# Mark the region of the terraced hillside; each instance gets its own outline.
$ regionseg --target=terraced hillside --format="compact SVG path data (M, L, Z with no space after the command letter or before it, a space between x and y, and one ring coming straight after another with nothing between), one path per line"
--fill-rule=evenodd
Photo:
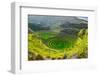
M67 20L64 21L66 22L59 22L62 21L58 19L62 19L58 17L57 18L53 23L53 21L49 22L45 22L50 24L46 24L42 22L41 24L39 23L40 24L33 23L29 23L28 26L28 59L29 61L34 60L46 60L51 59L49 60L62 59L70 59L87 58L88 56L88 33L87 22L86 20L78 19L77 17L73 17L71 22ZM77 19L77 21L73 21L76 19ZM58 21L58 23L54 23L56 22ZM39 21L38 18L37 21ZM65 17L61 17L63 18ZM68 18L70 18L69 16ZM78 22L79 20L79 24ZM36 16L35 17L36 19ZM75 23L72 23L73 22Z

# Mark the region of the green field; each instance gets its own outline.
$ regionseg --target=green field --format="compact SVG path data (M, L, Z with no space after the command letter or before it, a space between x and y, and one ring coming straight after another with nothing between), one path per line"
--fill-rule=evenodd
M47 31L42 31L30 33L28 35L28 60L40 60L53 59L51 60L58 59L64 59L79 58L87 58L88 42L88 30L86 29L81 29L77 35L78 36L66 35L62 36L58 35L58 33L53 32L49 31L45 32Z

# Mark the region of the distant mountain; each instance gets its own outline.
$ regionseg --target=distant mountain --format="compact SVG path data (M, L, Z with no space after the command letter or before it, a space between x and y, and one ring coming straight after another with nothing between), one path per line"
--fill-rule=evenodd
M75 16L41 16L37 15L39 16L33 15L29 15L28 18L28 27L34 31L46 30L50 31L48 30L55 30L59 32L59 31L66 32L64 31L69 32L69 31L71 27L72 33L74 29L74 31L77 29L87 28L86 29L88 28L87 24L88 25L87 17L83 17L77 16L79 17Z
M50 30L50 27L48 26L44 26L40 24L32 23L28 23L28 28L34 31L45 30Z
M73 16L45 16L39 15L41 16L37 15L38 16L34 15L29 15L28 18L28 22L31 23L40 24L44 26L54 26L55 24L59 24L59 25L63 24L67 22L71 23L78 24L83 21L84 22L85 22L87 21L83 19L82 21L81 17Z

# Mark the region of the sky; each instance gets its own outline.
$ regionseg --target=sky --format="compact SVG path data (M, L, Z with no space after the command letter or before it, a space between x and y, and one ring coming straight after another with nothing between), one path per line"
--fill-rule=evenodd
M79 19L83 19L88 21L88 17L80 16L78 16Z

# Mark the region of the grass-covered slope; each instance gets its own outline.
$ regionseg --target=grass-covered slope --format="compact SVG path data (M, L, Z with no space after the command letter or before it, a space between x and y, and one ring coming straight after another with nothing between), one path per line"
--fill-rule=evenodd
M67 49L65 50L66 52L67 57L70 58L74 57L81 58L87 58L88 56L88 30L83 29L82 28L78 34L78 37L76 42L73 48Z
M28 60L38 60L53 59L62 59L69 58L67 59L76 58L87 58L88 42L88 31L86 29L82 29L78 32L77 37L72 36L68 35L64 36L60 36L55 33L51 32L41 32L29 33L28 36Z

